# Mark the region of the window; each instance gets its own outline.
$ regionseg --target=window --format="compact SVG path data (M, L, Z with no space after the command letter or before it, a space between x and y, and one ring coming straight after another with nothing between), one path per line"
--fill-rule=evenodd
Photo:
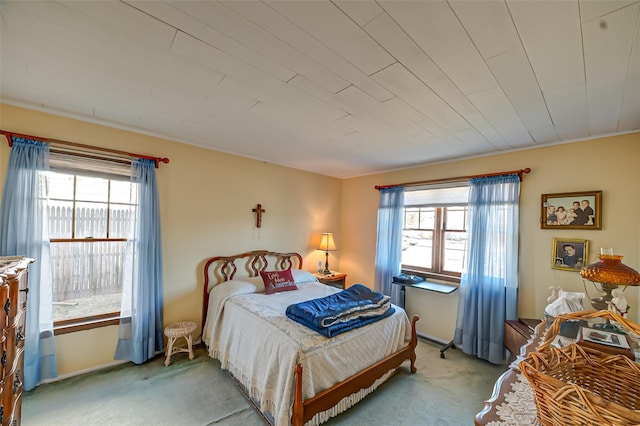
M56 331L80 324L99 323L107 319L115 320L119 319L125 274L130 274L132 257L132 237L136 211L137 187L129 181L129 177L121 174L93 173L77 168L53 168L47 177L49 201L48 207L54 320ZM52 153L52 165L55 157Z
M434 188L426 190L406 191L405 198L402 238L402 270L422 273L428 277L449 280L459 280L466 262L467 250L467 237L468 209L467 205L468 187Z

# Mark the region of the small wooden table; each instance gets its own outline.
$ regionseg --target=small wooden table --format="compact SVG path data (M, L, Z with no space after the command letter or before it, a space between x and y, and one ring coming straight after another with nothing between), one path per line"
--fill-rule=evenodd
M344 290L345 289L346 281L347 274L332 271L330 274L314 273L315 277L322 283L328 285Z
M496 381L490 399L484 402L485 408L477 414L474 419L475 426L483 426L491 422L500 422L501 420L496 408L505 402L505 395L512 391L512 387L517 381L518 372L509 367ZM546 330L546 323L540 322L535 328L530 338L520 351L520 355L524 357L530 352L536 349ZM532 419L532 424L535 424L535 410L531 413Z

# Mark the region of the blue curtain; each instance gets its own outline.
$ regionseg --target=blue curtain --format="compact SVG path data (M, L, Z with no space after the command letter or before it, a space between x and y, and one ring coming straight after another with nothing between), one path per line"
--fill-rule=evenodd
M404 187L380 188L380 201L378 213L377 232L377 240L375 264L375 290L391 297L391 303L404 308L404 302L401 291L401 286L392 284L392 278L400 273L401 267L401 254L404 194Z
M466 353L499 365L505 359L505 350L503 346L505 319L517 319L519 204L519 188L520 182L518 174L472 179L470 183L469 206L469 257L467 266L461 277L458 311L454 342Z
M24 390L31 390L43 380L57 377L53 328L52 291L49 255L49 243L46 183L46 175L49 168L49 144L36 141L13 137L13 146L11 150L0 210L0 255L5 256L19 255L35 259L29 268L29 289L27 301L24 366Z
M142 159L132 159L132 182L138 189L138 205L132 242L134 255L130 271L131 279L124 282L119 337L115 359L130 360L138 365L152 358L164 349L163 332L163 275L161 229L158 192L154 161Z

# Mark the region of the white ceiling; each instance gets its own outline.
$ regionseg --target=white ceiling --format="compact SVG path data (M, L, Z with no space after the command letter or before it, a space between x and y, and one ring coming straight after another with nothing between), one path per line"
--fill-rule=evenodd
M187 143L336 177L349 177L410 166L640 130L640 1L268 1L1 1L1 101L159 136Z

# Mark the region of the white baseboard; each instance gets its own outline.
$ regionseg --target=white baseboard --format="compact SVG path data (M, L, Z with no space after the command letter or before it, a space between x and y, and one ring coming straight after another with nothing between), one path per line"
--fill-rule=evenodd
M75 371L71 373L60 375L55 378L43 380L40 384L51 383L70 378L93 372L102 370L111 367L131 362L127 360L115 360L110 363L92 367L87 369ZM164 351L156 352L156 356L161 354L164 355Z
M444 345L446 345L451 341L449 340L444 340L438 337L433 336L425 333L417 332L416 331L416 335L421 338L437 343Z
M97 371L114 366L129 362L130 361L119 360L111 363L93 367L84 370L80 370L70 373L63 375L59 375L57 378L47 379L40 383L50 383L81 375L92 372Z

